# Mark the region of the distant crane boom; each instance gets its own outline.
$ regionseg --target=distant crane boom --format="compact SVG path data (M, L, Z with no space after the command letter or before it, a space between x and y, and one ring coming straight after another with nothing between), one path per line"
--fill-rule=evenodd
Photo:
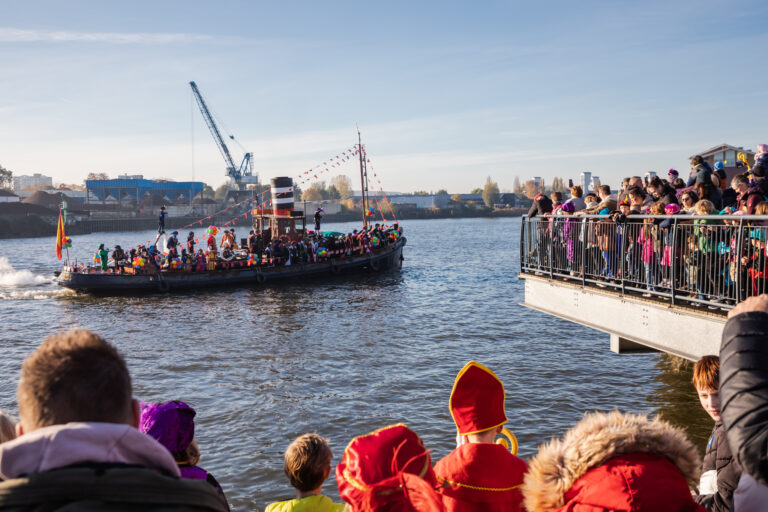
M254 179L242 179L245 177L252 177L252 153L246 152L240 166L236 167L230 152L215 122L213 117L197 87L195 82L191 80L190 85L200 110L209 129L225 162L227 169L227 175L242 189L242 181L249 183L254 183Z

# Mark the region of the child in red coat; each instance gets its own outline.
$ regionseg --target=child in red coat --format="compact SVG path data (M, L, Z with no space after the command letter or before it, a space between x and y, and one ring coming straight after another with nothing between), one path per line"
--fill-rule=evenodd
M449 408L458 430L457 441L458 447L435 465L435 472L442 485L441 490L445 511L521 511L522 494L520 490L528 464L513 454L517 452L516 439L502 427L508 421L505 413L503 384L493 372L479 363L471 361L457 375L449 401ZM503 431L513 440L512 454L504 445L494 443L495 436Z

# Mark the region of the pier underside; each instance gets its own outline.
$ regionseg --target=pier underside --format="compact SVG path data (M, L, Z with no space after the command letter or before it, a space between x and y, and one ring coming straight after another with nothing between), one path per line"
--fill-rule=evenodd
M722 315L666 304L637 297L622 295L612 291L582 286L576 283L561 281L529 274L520 274L520 278L525 281L525 301L522 305L610 334L610 349L618 353L630 353L654 351L664 352L694 361L705 355L718 355L722 331L726 318Z

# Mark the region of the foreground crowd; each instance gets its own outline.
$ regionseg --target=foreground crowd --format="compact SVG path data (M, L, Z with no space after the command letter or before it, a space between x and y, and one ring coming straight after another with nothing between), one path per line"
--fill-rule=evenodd
M471 361L459 371L447 401L457 430L457 448L435 464L419 436L403 424L388 426L350 440L334 472L330 444L318 434L303 434L285 451L284 470L297 498L268 505L267 512L336 511L634 511L723 511L748 512L767 509L768 491L768 294L748 299L732 310L724 330L720 356L707 356L695 364L693 382L703 407L716 421L703 463L684 432L661 420L627 413L589 413L561 438L545 443L528 463L515 455L518 443L507 429L504 385L490 369ZM28 511L77 510L171 510L224 511L229 509L221 484L199 465L200 450L195 439L195 410L180 400L156 404L139 403L132 395L132 382L124 360L114 346L90 331L78 330L51 336L23 362L18 388L19 423L0 413L0 510ZM344 504L334 504L321 490L332 471ZM509 438L504 444L493 443L499 433Z

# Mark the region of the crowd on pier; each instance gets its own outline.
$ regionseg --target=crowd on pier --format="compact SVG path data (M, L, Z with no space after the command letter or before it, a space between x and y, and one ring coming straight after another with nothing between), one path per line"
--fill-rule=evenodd
M716 423L703 460L683 431L662 420L626 412L589 413L565 434L540 446L537 454L527 461L517 456L517 441L509 429L522 420L507 413L503 383L491 369L472 360L457 372L452 389L443 392L456 428L456 448L436 463L418 434L403 424L386 426L350 439L336 464L329 442L317 433L302 434L287 447L281 467L296 496L267 505L267 512L396 511L605 511L746 512L765 510L768 487L768 294L742 301L731 311L723 332L720 356L706 356L694 365L693 382L702 406ZM149 510L228 511L227 486L198 464L206 448L196 443L195 409L181 400L144 404L133 398L132 381L124 359L114 346L96 333L80 329L50 336L23 361L17 392L19 421L0 413L0 510ZM322 492L327 479L334 479L344 503L335 503ZM505 442L493 441L501 433Z
M189 232L185 242L179 241L179 231L172 231L165 241L165 249L158 247L158 242L164 233L159 234L157 241L125 250L118 245L111 252L101 244L94 256L94 262L102 272L127 273L166 271L199 272L256 266L285 266L314 263L335 259L343 259L370 253L394 243L402 236L403 228L397 223L391 225L375 223L360 230L356 229L349 233L308 231L292 238L286 235L274 239L264 238L262 234L251 230L248 236L238 244L234 228L226 228L221 231L221 239L217 238L219 231L214 225L206 230L202 245L193 230Z
M743 216L768 215L768 145L760 144L752 168L743 167L744 172L728 178L723 162L716 162L713 169L700 155L692 158L687 179L683 179L675 169L670 169L665 180L657 176L647 180L637 176L625 178L616 193L607 185L600 185L594 193L585 194L581 186L570 186L570 198L565 200L561 192L554 192L548 197L542 194L537 195L528 214L529 218L545 216L529 234L527 263L543 271L549 270L570 277L612 282L628 282L644 289L646 296L673 291L699 302L726 302L732 305L741 298L768 291L767 261L768 220Z

